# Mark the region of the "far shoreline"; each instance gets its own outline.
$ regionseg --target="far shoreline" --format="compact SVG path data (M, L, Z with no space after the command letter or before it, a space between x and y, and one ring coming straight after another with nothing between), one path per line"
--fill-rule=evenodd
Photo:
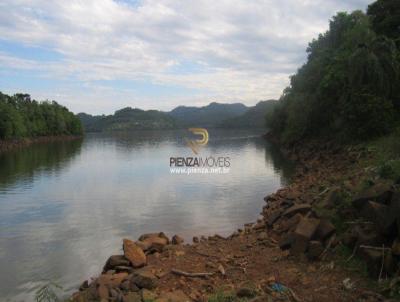
M42 143L46 143L60 141L69 141L74 140L83 139L84 135L55 135L51 136L47 136L33 137L17 139L0 140L0 154L10 151L16 150L20 148L26 147L35 144Z

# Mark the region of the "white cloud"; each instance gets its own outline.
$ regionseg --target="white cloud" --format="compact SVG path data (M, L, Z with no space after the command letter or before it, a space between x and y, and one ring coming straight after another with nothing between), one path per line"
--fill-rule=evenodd
M253 103L258 100L279 96L282 90L288 83L288 78L304 61L307 43L327 28L329 18L339 10L365 9L368 0L282 0L278 2L273 0L233 1L223 0L175 1L171 0L159 1L144 0L135 5L109 0L64 1L26 0L4 0L0 6L0 39L30 46L37 46L62 54L62 60L39 62L16 57L12 54L0 53L0 66L18 69L27 69L39 71L51 77L62 78L72 77L87 83L97 80L142 80L168 85L180 85L186 88L200 89L202 93L186 96L186 100L204 99L204 104L211 99L236 100ZM173 107L177 100L184 100L173 95L165 97L167 103L158 102L142 95L137 107ZM75 103L89 102L96 93L93 89L75 94L70 90L70 96L77 97ZM202 64L201 72L185 70L187 62L191 64ZM100 102L119 96L121 92L109 90ZM133 103L139 96L132 91L125 91L124 99L130 99ZM181 67L182 72L173 71L177 67ZM110 103L108 111L116 106ZM72 105L76 111L79 106Z

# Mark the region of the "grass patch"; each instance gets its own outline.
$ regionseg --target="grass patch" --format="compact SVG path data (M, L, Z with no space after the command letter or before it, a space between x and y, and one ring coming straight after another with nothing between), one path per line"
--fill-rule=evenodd
M218 289L215 293L208 297L208 302L243 302L248 301L251 299L243 298L238 298L234 290L223 288ZM256 296L257 292L253 283L254 282L249 281L242 285L245 287L254 291L254 296Z
M400 181L400 126L391 134L368 143L366 148L373 153L374 157L369 163L377 168L378 174L382 178L396 181Z
M388 297L396 299L396 300L400 300L400 277L397 277L390 280L386 280L382 282L381 283L379 287L382 293L384 294Z
M357 255L352 256L353 252L350 248L341 244L336 247L337 262L338 264L339 265L347 270L356 272L360 274L364 277L367 277L368 275L367 267L365 262L361 259L356 256Z
M232 302L237 301L235 296L234 293L230 292L225 292L221 290L219 290L208 298L208 302Z

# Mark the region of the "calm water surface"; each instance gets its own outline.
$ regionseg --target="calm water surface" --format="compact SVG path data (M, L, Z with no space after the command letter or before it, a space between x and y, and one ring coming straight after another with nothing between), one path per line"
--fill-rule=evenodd
M170 174L169 161L170 156L192 156L192 152L185 144L183 139L187 134L182 131L145 131L126 134L99 134L86 136L84 140L35 145L27 148L0 155L0 301L33 301L33 294L47 280L55 281L63 286L67 293L73 291L84 280L99 273L108 256L121 252L121 242L124 237L135 239L144 232L163 231L170 235L179 234L188 241L195 235L228 234L245 223L256 220L264 202L262 198L287 182L291 170L290 166L277 150L260 138L261 131L234 131L210 130L210 140L208 146L201 150L200 156L229 156L231 161L230 173L218 175L182 175Z

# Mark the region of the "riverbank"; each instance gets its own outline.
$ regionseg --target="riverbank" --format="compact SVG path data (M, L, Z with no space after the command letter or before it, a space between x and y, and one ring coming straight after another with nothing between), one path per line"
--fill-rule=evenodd
M5 152L16 149L26 147L33 144L40 143L47 143L57 141L67 141L79 139L82 139L83 136L64 135L61 135L57 136L44 136L32 138L27 138L8 140L0 140L0 154L4 152Z
M374 269L377 263L384 263L379 271L380 285L384 285L394 263L386 263L386 256L372 257L374 249L359 254L357 250L351 250L345 239L346 232L366 223L357 217L350 201L362 189L359 185L367 179L373 179L381 185L380 180L373 178L374 170L366 169L365 165L374 155L364 146L339 147L332 143L323 144L310 142L306 145L286 150L287 156L298 163L295 174L290 185L265 198L266 202L258 222L248 224L225 239L218 235L193 239L193 244L186 244L177 236L170 241L163 233L142 235L137 241L124 240L123 245L124 254L111 256L105 265L100 276L84 282L79 291L73 295L72 301L233 301L241 299L256 301L279 301L283 299L291 301L384 301L383 296L375 292L379 289ZM363 255L373 260L366 264L358 259ZM392 185L381 188L392 190Z

